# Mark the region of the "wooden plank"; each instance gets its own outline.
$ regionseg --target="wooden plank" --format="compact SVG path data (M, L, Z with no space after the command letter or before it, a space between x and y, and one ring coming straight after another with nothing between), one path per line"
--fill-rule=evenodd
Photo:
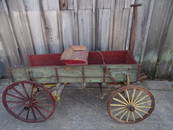
M25 1L24 2L24 3L26 10L29 24L31 32L32 37L35 50L37 54L41 54L48 53L49 51L49 49L47 45L47 40L45 36L45 25L43 20L44 20L40 11L41 6L39 1L37 0L27 0Z
M73 45L74 41L73 34L74 28L73 30L74 20L74 12L72 11L63 11L61 12L62 24L62 35L64 48L66 48L70 46L71 45Z
M172 14L173 10L173 2L171 3L170 4L170 8L168 14L167 22L165 26L161 42L162 45L160 49L161 49L160 54L159 52L159 57L158 62L156 76L157 78L168 79L173 79L173 39L172 35L173 33L173 18Z
M41 2L43 15L42 16L44 17L45 27L46 27L45 30L47 41L47 42L49 49L50 53L55 53L62 52L63 50L63 46L60 32L61 28L59 28L60 20L59 21L60 17L58 14L59 12L59 2L56 0L44 0Z
M77 1L78 3L78 8L81 9L92 9L93 7L93 0L79 0Z
M8 9L5 1L2 1L0 4L0 28L1 40L4 46L3 46L5 49L9 58L10 66L18 66L22 64L20 63L22 63L20 58L21 58L19 54L18 47L17 43L16 38L14 35L13 29L11 23L9 16Z
M163 44L162 40L164 33L164 28L165 28L170 8L172 4L170 3L173 1L168 1L157 0L159 1L155 1L153 11L150 27L148 35L147 43L145 52L143 62L143 69L151 78L155 78L157 69L157 67L156 67L158 63L159 54L161 50Z
M7 1L8 6L9 10L10 17L16 38L20 50L22 61L23 59L23 64L28 65L28 55L34 54L34 50L31 36L26 14L24 5L22 1Z
M142 62L147 42L145 41L147 41L148 33L150 25L152 13L154 4L154 0L141 0L137 2L143 5L140 7L138 7L138 13L137 24L138 22L137 27L136 38L134 51L133 53L135 57L136 60L140 63Z
M109 28L110 24L110 9L99 9L99 16L98 31L98 40L97 38L98 44L98 49L101 50L108 50L109 46L108 47L109 43L109 39L110 27Z
M1 38L1 34L0 37L0 62L2 62L5 67L5 70L3 70L5 74L0 76L5 76L5 77L9 76L8 69L10 67L8 55L4 46L3 39Z
M97 5L98 3L97 8L102 9L110 9L112 7L112 3L117 0L98 0Z
M125 0L118 0L116 1L115 12L114 20L113 37L113 42L112 49L117 50L123 50L125 46L125 42L124 39L126 39L126 34L125 36L124 32L127 31L127 26L128 28L127 23L128 21L126 17L128 14L129 9L128 8L124 8L126 7Z
M45 13L46 32L47 40L49 47L51 53L58 53L63 51L63 45L61 41L60 34L58 26L57 13L56 11L45 11L44 15Z
M92 10L79 10L78 13L78 19L79 35L79 44L81 45L83 45L88 46L86 47L90 50L92 50L92 33L93 35L92 28L93 24L92 17Z

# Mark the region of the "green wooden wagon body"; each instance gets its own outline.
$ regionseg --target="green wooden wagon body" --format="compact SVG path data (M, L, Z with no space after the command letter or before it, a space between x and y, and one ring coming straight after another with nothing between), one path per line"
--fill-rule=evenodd
M38 67L12 68L11 70L12 76L13 81L26 81L30 80L35 82L44 84L47 83L102 83L119 82L123 82L127 81L127 74L129 77L131 82L135 82L137 79L137 68L137 64L133 64L129 65L125 64L120 64L122 65L97 65L77 66L50 66Z

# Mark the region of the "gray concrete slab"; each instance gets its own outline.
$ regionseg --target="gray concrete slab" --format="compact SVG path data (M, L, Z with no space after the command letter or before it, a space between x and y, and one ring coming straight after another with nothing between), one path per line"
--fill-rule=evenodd
M94 88L84 89L79 89L75 87L71 86L65 88L62 99L57 106L55 114L47 121L43 123L32 124L19 121L15 119L10 115L5 110L1 102L0 109L0 129L3 130L61 130L173 130L173 86L167 81L146 81L140 84L150 89L153 94L154 94L156 102L156 106L155 110L150 117L143 121L139 123L135 124L124 124L118 123L112 120L108 115L106 111L106 99L102 100L98 98L99 93L99 89ZM0 81L0 92L2 92L2 89L7 85L6 81Z

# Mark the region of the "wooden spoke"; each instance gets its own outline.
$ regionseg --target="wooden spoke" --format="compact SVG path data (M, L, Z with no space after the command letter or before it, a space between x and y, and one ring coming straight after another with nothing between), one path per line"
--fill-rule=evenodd
M24 111L24 109L22 109L17 115L18 118Z
M127 103L129 102L121 95L123 94L118 93L119 96Z
M126 105L128 104L116 98L113 98L113 100L123 104Z
M130 113L130 111L128 111L126 121L127 123L129 121Z
M147 114L149 113L141 109L136 107L136 109L135 107L136 111L139 111L145 113L143 114Z
M134 112L131 112L133 120L133 121L137 120L135 118Z
M26 101L22 100L24 101L12 101L8 100L5 102L12 103L17 103L15 104L20 103L24 103Z
M151 103L151 100L149 100L147 101L135 104L136 106L141 105L148 103Z
M26 120L28 120L30 109L28 109L27 112L26 116Z
M137 111L133 111L142 119L143 119L143 116Z
M31 90L30 97L34 96L33 95L34 85L32 85Z
M133 89L133 92L131 102L133 102L135 95L136 89Z
M127 110L121 115L120 120L122 120L125 115L126 115L128 111Z
M120 111L113 116L118 116L122 113L126 111L126 109L124 109Z
M110 111L114 112L125 109L125 107L121 107L119 108L113 109Z
M135 123L143 120L146 118L153 112L155 103L153 95L146 89L138 86L132 85L128 85L130 86L127 86L120 88L114 92L113 92L108 101L108 112L111 117L112 118L120 122L127 123ZM148 98L149 96L150 100ZM113 102L117 101L116 102L116 103ZM151 104L146 104L149 103Z
M29 95L24 85L24 83L22 83L22 87L24 91L26 96L29 98Z
M146 98L150 96L146 95L145 96L135 102L135 104L136 104L142 101Z
M42 118L46 119L45 115L35 106L34 107L38 112L41 116Z
M14 87L13 90L21 96L21 97L26 98L23 94Z
M21 100L24 100L24 98L18 96L8 93L7 94L7 95Z
M118 107L126 106L122 104L110 104L110 106L118 106L116 107L120 106Z
M136 99L137 101L139 97L140 97L143 92L144 91L140 91L137 96L134 100L135 103L136 101Z
M135 106L138 108L151 108L151 106Z
M34 119L37 120L37 117L33 108L31 106L31 109Z
M130 102L130 97L127 89L125 90L128 100L129 104Z
M49 110L48 110L41 106L38 105L34 105L38 108L40 108L40 110L41 110L48 113L51 111Z

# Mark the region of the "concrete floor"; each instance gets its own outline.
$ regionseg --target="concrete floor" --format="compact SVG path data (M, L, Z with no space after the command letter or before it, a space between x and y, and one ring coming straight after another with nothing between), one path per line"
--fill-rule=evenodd
M0 129L3 130L61 130L173 130L173 82L163 81L146 81L140 84L150 89L153 94L154 94L156 102L156 107L154 111L150 117L139 123L135 124L124 124L118 123L112 120L108 115L106 111L106 100L100 100L98 97L99 93L99 89L95 89L91 88L82 90L75 87L69 87L65 88L62 98L61 102L57 106L56 111L52 117L47 121L43 123L32 124L19 121L15 119L10 115L5 110L1 102L0 109ZM2 89L7 85L6 81L0 81L0 91L2 94Z

